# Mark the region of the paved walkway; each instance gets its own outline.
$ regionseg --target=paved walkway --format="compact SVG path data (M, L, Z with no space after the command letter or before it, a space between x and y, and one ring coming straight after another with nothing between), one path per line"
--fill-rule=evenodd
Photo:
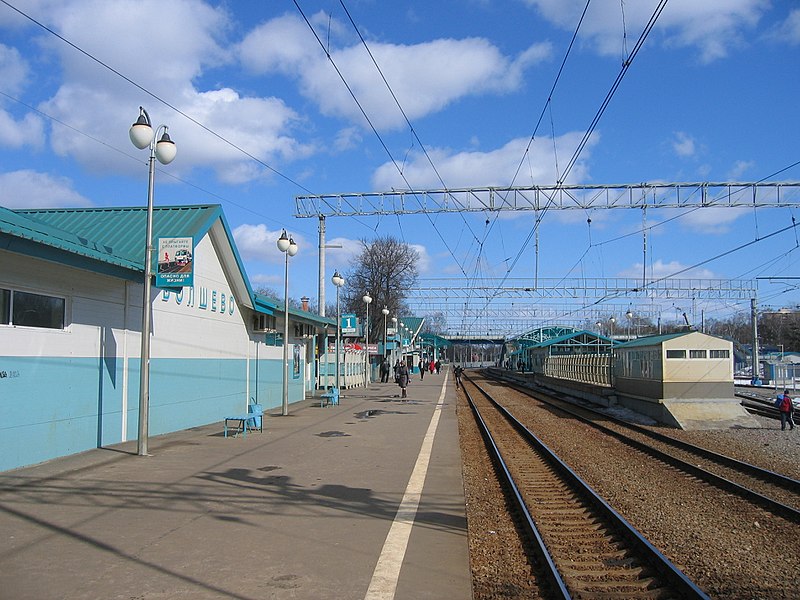
M136 457L135 441L0 474L0 598L48 600L52 598L129 600L230 598L241 599L469 599L471 589L454 390L442 373L411 382L408 402L400 402L396 385L374 383L367 389L346 390L339 406L320 407L318 401L307 400L290 406L290 417L267 415L262 433L224 439L220 423L149 439L150 457Z

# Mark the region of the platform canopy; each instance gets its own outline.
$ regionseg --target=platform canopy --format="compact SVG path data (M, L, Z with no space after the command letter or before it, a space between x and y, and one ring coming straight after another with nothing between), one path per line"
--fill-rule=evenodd
M550 354L569 354L604 351L609 350L614 344L613 340L596 332L578 329L566 326L549 326L535 329L506 341L506 355L515 355L533 348L549 348Z

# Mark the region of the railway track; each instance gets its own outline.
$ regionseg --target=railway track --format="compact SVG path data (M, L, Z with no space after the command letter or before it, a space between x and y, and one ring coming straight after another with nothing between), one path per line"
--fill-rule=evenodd
M511 381L502 381L517 391L562 412L566 413L648 455L708 484L741 497L773 513L796 523L800 523L800 481L775 472L709 450L606 414L541 391L535 391Z
M468 381L464 391L497 469L509 490L509 501L516 506L532 546L539 577L553 598L708 598L705 594L599 496L574 472L521 423L475 384Z

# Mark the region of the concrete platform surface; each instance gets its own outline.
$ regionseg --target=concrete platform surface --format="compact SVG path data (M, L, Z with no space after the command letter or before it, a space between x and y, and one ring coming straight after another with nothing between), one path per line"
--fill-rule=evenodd
M290 406L290 416L265 415L264 432L224 439L222 422L149 439L150 457L137 457L135 441L0 474L0 598L45 600L50 598L150 600L155 599L459 599L472 597L454 391L444 372L411 381L408 402L401 402L397 385L373 383L366 389L345 390L339 406L320 407L318 400L309 399Z

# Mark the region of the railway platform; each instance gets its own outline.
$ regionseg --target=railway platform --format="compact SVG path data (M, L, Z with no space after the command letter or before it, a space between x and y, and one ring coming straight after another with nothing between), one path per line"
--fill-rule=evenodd
M18 599L239 599L455 599L472 597L454 387L444 372L410 382L408 402L401 402L396 384L371 383L367 389L343 390L339 405L321 406L317 397L291 405L289 417L266 413L263 432L224 438L222 422L149 439L150 456L138 458L134 441L0 474L0 597Z

